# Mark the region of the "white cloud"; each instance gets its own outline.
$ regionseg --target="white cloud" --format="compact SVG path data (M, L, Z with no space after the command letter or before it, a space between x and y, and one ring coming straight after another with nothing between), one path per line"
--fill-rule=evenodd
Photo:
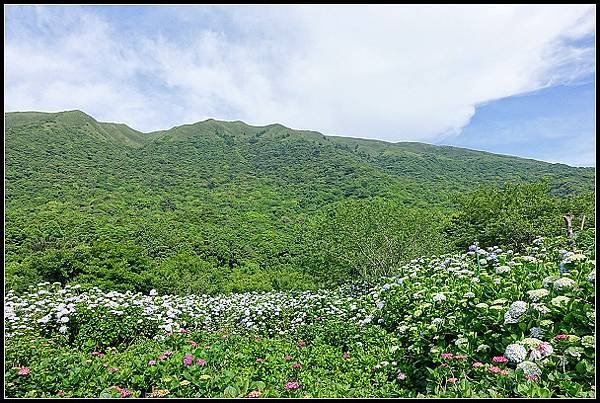
M51 110L82 109L99 120L124 122L139 130L156 130L211 117L228 120L243 120L251 124L281 123L292 127L312 129L332 134L377 138L392 141L411 140L432 141L444 134L456 133L469 122L478 104L571 80L596 71L594 49L572 46L572 41L595 33L595 6L307 6L194 8L168 9L168 24L179 24L184 35L172 36L158 29L147 29L134 37L124 34L121 23L95 14L84 8L36 7L35 18L5 36L5 110ZM220 23L202 28L199 22L218 17Z

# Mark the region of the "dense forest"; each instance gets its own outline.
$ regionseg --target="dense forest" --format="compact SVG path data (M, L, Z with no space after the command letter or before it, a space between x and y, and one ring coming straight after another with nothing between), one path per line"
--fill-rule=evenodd
M278 124L259 127L239 122L206 121L145 134L121 124L99 122L79 110L59 113L18 112L5 114L5 275L7 289L21 291L42 281L99 286L106 289L183 294L262 290L305 290L335 286L353 279L385 275L413 258L462 250L475 241L518 250L540 235L550 236L563 234L562 214L574 213L576 228L594 226L594 168L579 168L452 147L413 143L397 143L322 135L318 132L293 130Z

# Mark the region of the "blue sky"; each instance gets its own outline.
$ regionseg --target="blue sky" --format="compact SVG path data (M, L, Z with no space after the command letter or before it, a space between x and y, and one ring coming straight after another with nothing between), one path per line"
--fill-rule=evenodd
M441 139L435 143L487 151L579 166L595 166L595 77L590 77L591 81L575 84L554 86L526 94L504 98L478 107L475 114L467 126L463 128L459 135Z
M277 122L295 128L316 130L328 134L398 141L421 141L436 144L446 144L581 166L595 166L595 6L404 6L400 5L346 6L289 5L285 6L5 6L5 111L26 110L54 111L80 109L102 121L123 122L138 130L151 131L206 119L241 120L257 126Z

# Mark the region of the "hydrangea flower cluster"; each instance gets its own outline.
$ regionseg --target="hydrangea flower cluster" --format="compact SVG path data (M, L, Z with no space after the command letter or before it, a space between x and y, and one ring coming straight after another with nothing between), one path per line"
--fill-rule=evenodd
M442 293L437 293L432 296L433 303L434 302L438 302L446 300L446 296Z
M525 347L520 344L510 344L506 347L504 355L510 362L515 363L519 363L525 360L527 356L527 351Z
M566 296L561 296L563 295L555 297L551 300L551 304L558 307L565 305L569 302L570 302L570 298Z
M528 298L529 297L533 302L537 302L549 295L549 290L545 289L546 288L542 288L540 289L531 290L527 291Z
M527 376L533 376L537 377L541 376L542 372L542 371L534 362L530 361L521 361L517 366L517 370L519 370L523 371L524 375Z
M504 265L496 268L496 273L499 274L504 274L510 272L511 270L509 266Z
M585 347L589 348L593 348L595 345L595 336L586 335L581 338L581 344Z
M504 319L504 324L511 324L518 323L523 314L527 311L528 307L527 303L523 301L515 301L510 305L509 310L505 314Z
M553 285L554 289L559 291L565 289L569 289L573 288L576 284L575 280L572 279L568 277L562 277L554 281Z

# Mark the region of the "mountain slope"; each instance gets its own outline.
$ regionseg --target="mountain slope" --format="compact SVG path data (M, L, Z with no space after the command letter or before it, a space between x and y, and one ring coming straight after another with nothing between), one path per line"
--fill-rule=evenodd
M501 185L505 182L530 182L548 176L555 194L563 195L594 190L594 170L456 148L416 143L396 143L329 136L313 131L292 130L281 125L251 126L241 122L205 121L144 134L121 124L98 122L81 111L53 113L23 112L5 113L5 146L6 262L10 286L51 279L63 282L73 279L139 289L158 287L175 292L286 288L317 286L327 279L327 264L346 265L340 257L321 255L322 242L337 239L344 223L335 220L357 220L344 214L349 211L379 215L360 218L371 227L345 231L360 243L360 231L371 231L381 225L402 232L405 257L416 256L427 248L448 249L439 232L458 195L481 185Z

